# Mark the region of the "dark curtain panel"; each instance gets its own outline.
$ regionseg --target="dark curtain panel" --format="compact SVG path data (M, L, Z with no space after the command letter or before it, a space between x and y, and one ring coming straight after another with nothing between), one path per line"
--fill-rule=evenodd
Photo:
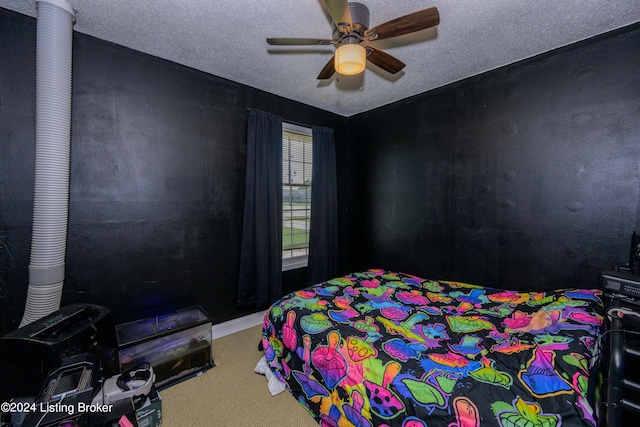
M237 306L244 307L254 305L260 308L269 305L282 295L282 129L282 119L272 114L252 109L248 111L246 193L245 198Z
M313 125L312 129L313 145L313 158L312 181L310 238L307 277L309 283L315 283L336 277L338 273L338 216L335 147L333 136L333 129Z

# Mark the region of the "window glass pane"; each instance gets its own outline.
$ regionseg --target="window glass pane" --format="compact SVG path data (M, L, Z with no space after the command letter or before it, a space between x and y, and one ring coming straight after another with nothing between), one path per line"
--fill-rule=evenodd
M308 255L311 197L312 157L312 145L311 130L308 128L308 135L287 130L283 130L283 260Z

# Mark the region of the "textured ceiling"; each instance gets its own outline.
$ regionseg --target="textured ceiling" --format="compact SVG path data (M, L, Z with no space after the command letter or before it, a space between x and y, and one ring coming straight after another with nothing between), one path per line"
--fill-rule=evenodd
M408 35L371 43L374 47L381 49L406 63L407 67L394 76L369 63L364 74L349 77L336 74L328 81L320 81L315 79L334 51L333 46L268 46L266 37L298 37L331 38L330 19L320 0L114 0L70 0L77 12L74 30L218 76L345 116L349 116L397 101L410 96L605 32L640 21L640 0L402 0L359 0L370 9L371 27L412 12L434 6L439 9L441 21L439 26ZM30 0L0 0L0 7L35 16L35 2Z

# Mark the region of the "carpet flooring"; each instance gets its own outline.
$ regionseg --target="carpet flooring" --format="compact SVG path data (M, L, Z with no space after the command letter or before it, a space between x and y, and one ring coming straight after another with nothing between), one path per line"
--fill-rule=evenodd
M316 427L319 425L306 410L287 390L274 397L268 391L266 378L254 372L254 368L263 354L258 349L261 332L261 325L214 340L212 344L212 355L216 366L197 377L186 380L161 391L163 427L176 427L181 426L204 427Z

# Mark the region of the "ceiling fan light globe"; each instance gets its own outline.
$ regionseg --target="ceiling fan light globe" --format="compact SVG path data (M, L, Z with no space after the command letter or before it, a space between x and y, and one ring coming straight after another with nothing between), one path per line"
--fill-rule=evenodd
M366 64L366 51L364 47L358 44L346 44L341 46L336 50L335 57L335 68L338 73L344 75L355 75L364 71Z

